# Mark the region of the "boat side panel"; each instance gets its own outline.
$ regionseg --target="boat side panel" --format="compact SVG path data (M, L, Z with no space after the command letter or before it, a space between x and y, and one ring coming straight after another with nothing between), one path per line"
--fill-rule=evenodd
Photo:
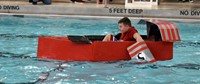
M91 44L82 44L74 43L66 39L60 38L43 37L39 37L39 41L38 46L39 44L38 51L38 57L41 58L55 59L60 60L76 60L87 61L91 61L93 60L93 56L92 51L93 53L92 46Z
M127 48L129 46L135 42L95 42L94 45L94 55L96 56L94 56L97 61L106 61L121 60L129 60L131 59L128 53Z
M95 54L94 59L97 61L105 61L122 60L129 60L131 59L127 51L127 47L135 43L136 42L95 42L94 45L94 56ZM146 41L147 44L149 48L156 60L160 61L169 60L173 58L173 43L171 42L163 42L159 41L161 42L150 41Z
M82 44L74 43L70 41L65 38L51 37L39 37L38 46L38 57L41 58L52 59L63 60L90 61L104 61L123 60L129 60L130 58L126 49L128 49L126 48L134 43L135 42L104 42L98 41L91 44ZM146 41L147 44L150 50L154 56L156 60L169 60L173 58L173 43L171 42L164 42L158 41L160 42L150 41Z
M152 53L156 60L160 61L169 60L173 58L173 42L163 42L159 41L159 42L150 41L146 41L147 45Z

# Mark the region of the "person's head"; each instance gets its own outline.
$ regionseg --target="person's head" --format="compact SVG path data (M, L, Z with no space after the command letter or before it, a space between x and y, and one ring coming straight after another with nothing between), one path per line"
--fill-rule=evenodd
M118 21L119 28L122 34L123 33L124 33L128 31L131 26L131 22L129 18L125 17L121 19Z

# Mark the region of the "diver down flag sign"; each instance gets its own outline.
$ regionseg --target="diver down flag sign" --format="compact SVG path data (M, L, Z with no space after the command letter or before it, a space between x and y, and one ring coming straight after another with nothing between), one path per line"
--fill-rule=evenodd
M155 58L154 57L147 46L145 42L144 41L142 42L137 42L128 47L127 49L129 53L129 55L130 55L132 60L139 63L155 62L156 62Z

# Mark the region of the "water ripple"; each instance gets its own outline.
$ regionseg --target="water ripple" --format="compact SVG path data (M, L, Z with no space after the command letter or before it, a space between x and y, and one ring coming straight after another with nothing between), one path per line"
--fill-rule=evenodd
M38 36L48 36L46 35L23 35L9 34L0 34L0 38L38 38Z
M0 57L5 57L18 58L34 58L36 57L26 56L26 53L22 54L18 54L9 52L0 52Z
M174 44L175 49L176 48L183 47L191 46L192 47L200 47L200 42L198 41L181 41L183 42L178 42Z
M189 63L186 63L182 64L178 64L166 66L164 65L160 65L152 64L140 67L138 67L136 68L143 69L152 69L165 68L176 68L183 69L196 70L200 70L200 64Z

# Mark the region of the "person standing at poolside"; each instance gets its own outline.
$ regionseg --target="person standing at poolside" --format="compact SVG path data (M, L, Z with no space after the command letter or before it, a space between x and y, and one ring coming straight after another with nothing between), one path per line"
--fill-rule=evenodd
M144 41L138 32L135 28L135 27L132 26L131 23L130 19L126 17L123 18L118 21L118 23L121 34L118 35L117 38L118 41L135 41L139 42ZM116 38L111 34L109 34L105 36L103 40L104 41L113 41L113 38Z

